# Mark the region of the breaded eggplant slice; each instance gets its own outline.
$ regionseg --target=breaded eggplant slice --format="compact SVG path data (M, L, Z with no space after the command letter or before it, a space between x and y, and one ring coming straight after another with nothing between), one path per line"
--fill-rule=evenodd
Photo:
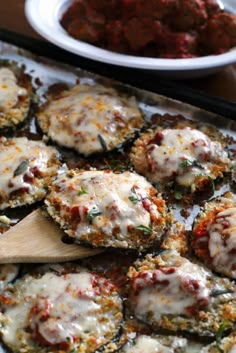
M233 332L228 336L224 338L216 340L219 342L215 342L210 345L207 347L203 348L200 352L201 353L235 353L236 351L236 331Z
M144 122L142 114L139 108L135 97L122 94L113 88L99 85L90 86L78 84L72 88L64 91L55 97L51 96L46 104L42 107L37 115L38 122L43 132L59 145L73 149L86 156L98 152L102 152L111 150L123 143L130 137L134 136L136 130L141 128Z
M72 266L71 270L67 265L64 271L58 271L59 265L54 269L49 269L42 273L27 274L2 292L1 296L0 332L5 345L15 352L41 353L64 352L90 353L107 344L117 335L123 318L122 307L122 301L116 288L110 281L81 267Z
M153 130L149 130L141 134L140 138L137 139L131 151L131 160L137 172L147 177L147 179L155 184L160 191L166 191L170 192L170 189L180 189L184 194L204 191L205 194L213 194L215 181L223 177L230 169L232 163L228 157L225 140L222 134L212 126L207 126L201 127L196 123L185 120L173 126L165 128L160 126Z
M167 250L157 256L147 255L145 259L137 261L128 271L128 276L130 280L130 304L137 319L151 326L154 330L162 328L175 332L181 331L201 336L210 336L216 334L222 322L226 322L231 329L236 322L236 285L228 279L215 276L211 271L191 262L186 258L182 257L174 250Z
M122 349L117 352L122 353L145 353L143 352L152 353L199 353L199 348L200 350L201 345L190 341L185 338L174 336L154 335L148 336L150 335L141 334L134 339L125 344Z
M0 264L0 293L7 285L9 283L15 279L19 272L19 265L15 264Z
M142 250L150 247L158 243L172 220L172 214L168 211L164 200L154 187L143 177L135 173L127 171L120 173L115 173L110 170L98 171L100 170L70 170L63 174L59 175L53 183L45 200L48 213L75 242L88 244L94 247L110 247Z
M16 64L7 63L3 65L0 64L0 129L5 128L13 128L25 120L27 116L29 111L32 93L32 87L29 76L24 72L23 68L18 67Z
M236 195L227 192L224 196L216 198L206 203L194 222L192 236L192 247L195 253L205 264L216 272L227 276L233 279L236 279Z
M2 137L0 140L0 210L4 209L8 207L16 207L31 204L44 198L49 184L55 176L60 165L59 154L54 147L45 145L42 141L33 141L23 137L19 137L8 139Z

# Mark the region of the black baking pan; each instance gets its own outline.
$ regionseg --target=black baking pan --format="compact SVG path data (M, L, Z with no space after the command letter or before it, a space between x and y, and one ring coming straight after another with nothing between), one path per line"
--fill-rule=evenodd
M3 41L31 51L37 55L42 55L49 58L78 67L85 70L93 72L100 75L106 76L137 87L138 88L144 89L185 102L203 109L216 113L234 120L236 120L236 103L230 102L224 99L207 94L206 93L192 88L178 81L172 81L163 79L153 75L153 73L134 69L130 69L109 64L105 64L76 55L68 52L50 43L12 32L5 29L0 29L0 39Z
M63 84L71 86L76 83L91 84L97 83L112 88L116 88L136 99L146 122L153 127L158 124L159 117L165 126L168 126L168 120L186 118L198 122L201 129L213 123L228 139L230 153L235 156L236 125L235 121L235 105L220 100L195 91L190 92L189 88L181 85L177 82L166 81L152 78L150 74L99 63L70 54L48 43L20 36L16 34L3 31L0 35L0 45L1 59L10 59L23 67L29 75L35 91L35 98L27 120L24 125L11 133L15 136L26 137L30 139L45 139L45 134L38 128L37 119L39 109L45 101L45 96L50 88L63 89ZM119 328L110 348L117 351L129 336L125 337L127 332L131 332L126 324L132 317L132 329L136 335L141 329L136 328L137 323L133 323L134 317L130 315L129 308L125 306L127 296L126 277L126 272L140 253L110 250L105 255L104 252L97 262L96 258L81 260L79 264L89 268L95 273L99 271L108 278L110 272L120 281L124 294L120 290L120 297L124 305L124 319L122 323L123 332ZM56 145L62 156L62 162L70 168L82 168L111 169L117 172L117 167L122 166L122 170L131 167L129 160L130 150L133 145L133 139L127 140L119 149L108 152L105 145L97 134L103 150L99 158L94 153L90 158ZM182 223L187 232L191 231L194 218L199 211L201 206L197 198L193 198L193 204L183 209L181 204L173 203L173 211L180 227ZM186 336L190 335L197 345L208 344L214 339L211 332L200 329L200 333L196 338L191 330L196 325L188 324L190 329ZM12 352L19 351L15 345L17 339L13 338L13 343L9 342L3 332L11 332L5 324L6 310L0 319L3 335L0 339L13 348ZM220 189L213 187L213 182L209 182L211 195L215 196L227 191L233 190L233 180L229 184L227 179ZM28 300L30 312L26 314L38 331L37 322L31 314L36 306L36 302L33 297L32 301ZM20 219L19 208L14 210L3 210L4 214L15 222ZM28 351L41 351L41 348L35 348L28 345L23 333L18 335L20 341L23 336L23 350ZM35 266L21 263L19 277L27 273ZM61 348L45 345L43 352L55 352ZM73 344L66 350L71 352L83 349L74 345L74 339L69 339ZM170 230L171 236L178 234L178 223L174 223L177 232ZM11 351L5 349L0 343L0 353L8 353ZM174 189L174 200L181 198L182 194L178 194ZM30 333L31 327L26 323L26 337ZM23 219L32 209L27 208L22 215ZM142 331L150 332L150 328L142 325ZM43 204L31 205L36 208L40 208ZM86 125L85 135L89 133L89 129ZM160 251L160 247L154 249L156 254ZM129 217L122 210L124 219ZM19 234L19 230L13 229L14 234ZM35 317L41 317L35 309ZM148 237L143 233L145 243ZM35 296L41 301L41 295ZM7 135L3 131L3 139ZM5 169L5 161L1 164ZM40 230L43 224L40 220ZM205 321L199 319L205 326ZM126 191L127 185L123 183ZM130 190L132 196L134 191ZM109 351L103 349L104 353ZM24 315L24 310L20 312Z
M213 96L199 90L193 89L186 85L177 81L166 80L153 75L151 72L127 68L109 64L105 64L76 55L68 52L48 42L19 34L0 28L0 39L6 42L31 51L37 55L42 55L49 58L78 67L85 70L93 72L97 74L109 77L131 85L157 93L194 105L198 107L224 116L231 119L236 120L236 103L230 102L222 98Z

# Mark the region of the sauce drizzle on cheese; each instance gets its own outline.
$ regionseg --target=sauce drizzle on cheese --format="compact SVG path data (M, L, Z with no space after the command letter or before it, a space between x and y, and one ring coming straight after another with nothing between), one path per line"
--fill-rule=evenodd
M90 351L106 343L110 336L112 337L118 328L122 316L121 311L121 301L113 286L108 280L88 272L82 269L79 273L70 273L59 276L53 272L49 272L38 278L34 278L28 275L21 281L16 289L12 306L6 306L4 314L6 321L3 331L3 340L11 347L21 348L29 338L26 332L30 332L31 337L40 345L54 346L62 344L66 345L69 351L78 346L83 345Z
M175 177L178 183L183 186L190 186L198 175L210 173L209 164L212 162L230 163L226 153L219 142L213 141L201 131L187 127L181 129L165 129L157 133L157 134L150 142L147 148L148 158L152 172L156 171L154 179L157 182L163 181L167 178L171 178Z
M231 274L231 277L236 279L236 221L236 207L232 207L224 210L218 213L213 223L208 226L209 238L208 246L210 255L212 259L213 266L218 272Z
M210 303L210 289L207 285L207 280L209 276L208 272L201 267L184 258L178 256L175 251L170 251L168 262L165 266L156 269L142 270L136 274L131 278L133 291L136 293L136 302L135 313L138 318L142 320L149 314L151 314L156 323L163 315L175 315L192 316L197 311L208 306Z

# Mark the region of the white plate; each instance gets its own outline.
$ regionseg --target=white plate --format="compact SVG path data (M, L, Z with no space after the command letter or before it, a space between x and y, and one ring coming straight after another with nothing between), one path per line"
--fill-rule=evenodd
M54 44L68 51L87 58L106 63L121 66L148 70L152 70L160 75L172 78L193 78L208 75L232 63L236 62L236 48L226 53L219 55L215 55L195 58L181 59L167 59L140 57L121 54L102 49L97 47L75 39L69 36L59 23L62 14L73 0L26 0L25 5L25 11L27 19L33 28L43 37ZM226 8L233 12L236 12L235 0L227 0L223 1Z

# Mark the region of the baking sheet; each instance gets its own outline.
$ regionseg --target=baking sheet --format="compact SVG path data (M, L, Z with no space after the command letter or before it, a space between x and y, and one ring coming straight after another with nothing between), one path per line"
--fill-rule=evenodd
M235 127L235 122L226 118L227 114L227 107L224 108L226 113L224 116L217 114L211 112L171 98L155 93L134 87L104 76L99 75L74 66L62 63L50 59L45 56L40 56L22 48L0 40L0 54L2 59L9 59L14 60L26 67L26 72L31 75L35 83L36 92L41 98L47 90L49 86L55 83L59 83L64 82L71 85L75 84L75 83L78 78L83 83L90 83L95 81L108 84L114 85L122 89L126 88L130 92L136 95L140 103L141 109L148 115L156 113L166 113L177 114L181 113L187 118L208 122L220 127L227 131L234 131ZM37 80L40 79L42 85L38 86ZM43 48L40 49L43 55ZM215 104L217 104L217 100L215 100ZM236 119L236 115L232 117Z
M154 113L163 114L168 113L173 115L180 114L187 118L212 124L218 127L224 134L232 136L236 141L236 121L221 115L204 110L200 108L162 95L121 83L112 79L89 72L83 69L55 61L44 56L40 56L32 52L0 40L0 51L1 59L8 59L16 61L25 66L26 70L32 77L36 92L41 102L44 102L44 95L50 85L64 82L67 84L72 85L76 83L78 79L82 83L90 83L97 82L108 85L111 85L128 92L136 96L140 107L148 120ZM193 218L198 211L198 207L194 207L188 222L190 227ZM34 123L34 119L31 120L30 130L31 134L36 133L36 127ZM6 352L4 348L0 348L0 353ZM180 218L179 210L176 208L176 213ZM186 222L183 218L182 222ZM43 47L42 52L43 55Z
M86 83L91 84L95 82L116 87L121 90L135 96L138 100L139 106L147 120L154 114L163 114L168 113L172 115L182 114L185 118L212 124L217 127L226 135L232 136L233 139L236 140L236 121L221 115L213 113L195 106L155 93L128 85L110 78L93 73L77 67L56 61L44 56L40 56L32 52L0 40L0 54L2 59L8 59L13 60L24 66L27 73L31 75L36 94L39 99L39 105L44 101L46 92L51 85L64 83L70 86L74 85L78 80L82 83ZM184 223L187 229L191 229L193 219L199 210L199 205L192 207L190 217L186 218L181 216L181 207L176 207L174 212L177 219ZM37 130L34 117L32 116L30 121L29 130L31 134L37 134ZM215 192L215 196L229 190L231 186L225 185ZM236 145L233 144L230 149L234 152Z

